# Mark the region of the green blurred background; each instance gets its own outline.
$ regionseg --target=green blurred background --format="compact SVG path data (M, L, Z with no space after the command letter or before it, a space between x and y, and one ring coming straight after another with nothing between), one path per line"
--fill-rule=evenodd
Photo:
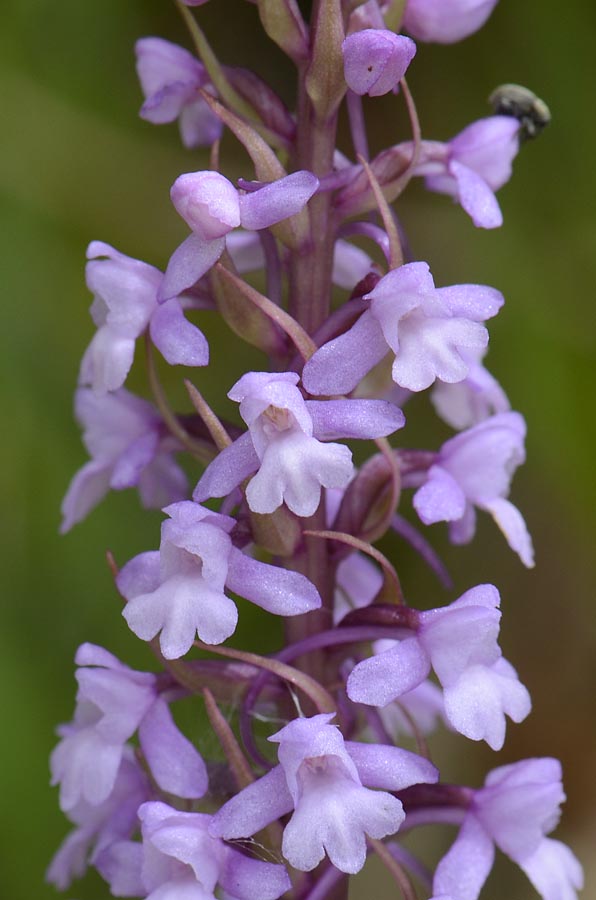
M178 173L206 167L206 157L180 148L175 126L155 128L136 118L141 99L131 49L137 36L156 34L190 46L172 5L162 0L104 0L96 5L68 0L4 0L0 48L2 127L0 133L0 217L3 285L1 370L3 529L5 587L0 656L3 724L0 852L2 897L43 900L57 896L43 881L44 868L67 829L48 781L47 760L56 723L70 719L74 698L72 654L84 639L103 644L140 667L151 666L151 657L125 629L103 556L109 546L120 562L157 544L160 514L142 512L132 491L111 497L67 537L58 537L59 505L71 475L85 460L70 406L80 357L92 333L83 273L85 244L95 237L162 267L186 230L169 205L168 188ZM563 759L568 801L559 835L573 846L588 870L586 897L596 897L590 882L596 826L594 560L596 485L593 462L594 446L596 220L594 216L596 119L594 111L596 8L590 1L502 0L486 29L454 48L421 47L409 78L427 138L445 139L488 112L485 98L496 85L511 80L530 86L550 104L554 123L537 144L527 146L516 161L514 180L499 193L506 224L499 232L478 232L450 201L415 188L400 209L417 258L428 259L438 284L474 281L496 285L505 293L507 305L493 324L489 365L529 423L528 462L515 478L513 498L523 511L536 542L537 569L525 572L492 524L483 521L476 541L468 548L449 548L440 525L433 532L461 590L481 581L496 582L503 595L503 647L533 695L534 713L523 725L510 727L505 749L499 755L459 738L433 743L446 778L479 783L488 768L529 755L554 755ZM281 92L291 100L290 68L260 35L254 6L240 0L215 0L198 12L223 61L250 66L279 84ZM205 322L215 364L196 378L209 399L217 403L247 363L215 322ZM403 139L405 128L400 99L384 98L368 106L376 148ZM448 602L421 565L397 547L408 596L423 606ZM514 866L501 863L486 888L485 898L535 896ZM83 900L107 896L106 887L93 877L65 894ZM420 403L420 426L413 424L404 441L438 440ZM354 895L371 891L368 873L358 877ZM377 896L395 896L386 880ZM177 371L169 384L180 399ZM250 635L247 610L243 608L244 636ZM132 388L143 384L137 371Z

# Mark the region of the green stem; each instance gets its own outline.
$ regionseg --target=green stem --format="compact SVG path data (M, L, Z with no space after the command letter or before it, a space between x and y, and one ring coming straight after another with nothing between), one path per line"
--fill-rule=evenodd
M330 224L331 216L331 198L329 192L316 194L309 204L310 222L310 239L291 256L289 312L311 336L329 315L331 296L331 277L335 234ZM307 65L303 65L299 71L298 107L295 168L309 170L319 177L325 176L332 170L337 130L337 111L323 118L318 115L307 93L306 87Z

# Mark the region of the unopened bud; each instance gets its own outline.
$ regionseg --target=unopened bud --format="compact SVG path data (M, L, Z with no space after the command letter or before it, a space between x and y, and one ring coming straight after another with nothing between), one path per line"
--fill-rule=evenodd
M416 45L411 39L384 29L366 29L352 34L345 39L342 45L344 60L344 72L346 81L351 90L360 95L379 96L387 93L395 88L403 77L416 52Z
M240 209L238 192L229 180L216 171L201 171L180 175L174 183L170 193L172 201L177 211L193 231L205 240L212 240L223 237L230 231L240 225Z

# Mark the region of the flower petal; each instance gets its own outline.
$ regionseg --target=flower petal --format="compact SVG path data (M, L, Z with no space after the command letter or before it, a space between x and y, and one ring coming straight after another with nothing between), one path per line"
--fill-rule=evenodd
M301 517L307 517L313 514L320 504L321 487L334 488L345 488L353 476L352 454L348 447L338 444L325 444L301 432L296 429L280 434L268 446L257 473L249 483L246 493L247 502L252 511L259 513L271 513L284 502L292 512Z
M251 858L231 847L226 847L225 861L219 876L219 883L223 889L237 900L275 900L291 888L291 882L284 866Z
M223 805L213 818L208 832L213 836L228 840L250 836L263 828L271 822L293 809L293 801L288 789L285 774L281 765L277 765L265 775L242 790Z
M220 591L214 590L199 575L187 576L182 574L173 576L165 581L153 592L131 598L123 611L123 615L132 631L143 640L150 640L161 631L160 644L163 655L168 659L176 659L186 654L192 645L197 632L202 641L212 644L220 644L234 632L237 622L237 610L233 601Z
M491 513L496 523L504 535L509 545L519 556L524 565L529 568L534 567L534 554L532 541L525 522L519 510L509 500L502 498L496 498L482 505Z
M416 637L411 637L399 642L392 648L358 663L350 674L347 683L347 691L349 698L353 701L375 706L384 706L395 698L417 686L426 678L430 670L430 658Z
M158 292L158 302L164 302L182 293L186 289L194 285L215 264L222 254L225 248L225 237L207 241L193 233L175 250L170 259L162 282Z
M331 395L349 393L374 366L386 355L388 348L380 326L370 311L366 311L348 331L319 348L306 364L303 371L302 380L305 387L311 394L318 395L327 394Z
M269 227L299 212L318 189L319 181L313 174L307 171L297 171L285 177L266 185L258 190L241 195L239 199L240 207L240 217L242 226L249 230L257 230Z
M426 482L415 494L413 500L413 505L424 524L429 525L441 521L456 521L464 515L466 504L465 495L455 479L440 466L432 466L429 471L429 476Z
M135 338L124 335L107 324L99 328L86 350L82 358L79 375L79 385L91 385L96 392L102 393L115 391L124 384L133 362L135 349Z
M465 284L436 288L436 294L452 316L465 318L474 321L484 321L496 315L505 302L502 293L496 289L485 285Z
M366 857L366 835L379 839L396 832L405 818L401 802L387 792L369 790L351 779L334 777L326 778L319 778L320 784L305 790L284 832L282 847L283 854L294 867L304 871L311 871L322 859L326 852L334 866L344 872L352 874L358 872L364 864Z
M398 791L417 783L437 783L440 773L432 763L415 753L394 746L346 741L346 748L356 766L361 782L368 787L394 791Z
M142 471L153 461L159 440L159 436L156 430L152 430L134 440L116 460L110 479L110 487L116 491L137 485Z
M473 814L468 814L453 845L440 862L436 870L433 881L433 896L446 895L455 900L476 900L492 868L495 852L492 840Z
M405 426L405 418L402 411L391 402L379 400L370 400L348 399L350 400L305 401L313 422L313 434L319 440L333 440L339 438L355 438L368 439L386 436Z
M472 169L456 160L452 160L449 164L449 170L455 179L457 184L458 199L462 207L472 219L473 223L478 227L489 229L500 227L503 222L502 212L494 193L484 179Z
M445 712L448 720L457 731L472 740L485 740L493 750L500 750L504 744L506 725L505 715L509 715L514 722L520 722L530 713L531 701L527 690L518 680L515 671L503 660L499 660L491 667L479 665L469 667L454 684L447 686L444 691ZM499 666L500 662L505 663L505 671Z
M226 496L246 478L260 467L260 461L255 451L250 433L246 432L222 451L218 455L208 466L196 486L193 495L193 501L202 502L209 498Z
M167 704L163 699L158 698L146 714L139 727L139 740L149 768L158 786L163 790L179 797L190 799L200 798L206 793L208 786L208 778L205 763L193 744L180 732L175 724Z
M152 316L150 323L150 333L152 341L170 365L201 366L207 365L209 361L209 349L207 341L202 332L185 318L182 308L178 300L172 298L158 307Z
M545 837L536 851L528 857L518 862L534 887L544 900L576 900L576 891L583 887L583 872L581 864L569 848L562 842Z
M298 615L321 607L321 599L315 586L302 574L258 561L232 547L229 563L228 575L226 583L230 590L272 613L285 616Z
M99 462L89 461L73 477L63 500L61 510L63 518L59 531L63 534L70 530L73 526L85 518L88 513L97 505L109 490L111 473L109 467Z

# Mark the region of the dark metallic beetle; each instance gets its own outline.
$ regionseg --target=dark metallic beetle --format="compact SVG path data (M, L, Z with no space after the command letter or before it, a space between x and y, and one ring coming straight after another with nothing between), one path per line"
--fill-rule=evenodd
M520 140L536 138L551 120L551 115L548 107L545 102L528 89L520 85L514 84L502 84L491 93L489 100L495 114L515 117L520 123Z

